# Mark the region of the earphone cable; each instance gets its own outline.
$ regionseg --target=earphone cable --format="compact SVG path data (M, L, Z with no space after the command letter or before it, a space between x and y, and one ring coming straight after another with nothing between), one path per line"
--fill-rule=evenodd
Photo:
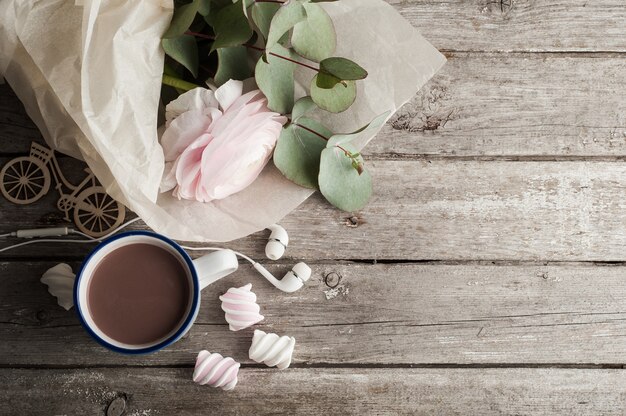
M81 232L77 230L72 230L71 233L80 235L91 241L101 241L113 235L123 229L127 227L131 224L136 222L140 220L139 216L136 218L132 219L121 225L112 231L101 237L93 237ZM59 240L62 241L67 241L65 240Z
M182 248L186 250L193 251L215 251L224 250L224 248L212 247L193 247L181 245ZM233 253L243 259L244 259L252 264L255 264L258 263L248 256L247 256L242 253L235 251L233 251Z
M77 230L71 230L71 234L78 234L86 239L65 239L61 238L55 239L35 239L19 243L6 247L0 249L0 253L16 248L37 243L54 243L58 242L79 244L84 243L91 243L104 240L132 224L140 220L141 218L137 217L121 225L109 233L101 237L93 237ZM181 245L181 248L192 251L215 251L224 250L224 248L212 247L190 247ZM238 256L254 265L256 261L240 252L232 251ZM12 233L0 234L0 238L10 237Z
M59 242L64 243L92 243L97 241L101 241L111 236L127 226L140 220L141 218L137 217L121 225L109 233L101 237L95 238L76 230L72 230L71 233L80 235L85 237L87 239L64 239L60 238L56 239L35 239L19 243L6 247L0 249L0 253L6 251L16 248L37 243L55 243ZM0 235L0 238L11 236L11 233Z

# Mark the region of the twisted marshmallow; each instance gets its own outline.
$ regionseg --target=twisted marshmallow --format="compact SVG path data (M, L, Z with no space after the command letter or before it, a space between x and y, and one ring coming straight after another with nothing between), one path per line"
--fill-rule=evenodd
M262 362L270 367L276 366L280 370L287 368L290 364L296 340L292 337L284 336L280 337L276 334L272 333L266 333L259 330L255 330L251 346L249 352L249 358L257 362Z
M230 331L238 331L251 326L265 319L260 313L260 307L256 302L257 297L251 290L252 284L248 284L240 288L231 288L223 295L218 298L222 301L222 308L225 313L225 318L229 325Z
M238 380L237 378L240 364L229 357L224 357L217 353L213 353L203 350L198 354L192 381L202 385L208 384L212 387L219 387L225 390L232 390L236 385Z
M64 263L61 263L47 270L41 277L40 281L48 286L49 293L57 298L57 303L66 310L69 310L73 305L73 291L75 276L70 266Z

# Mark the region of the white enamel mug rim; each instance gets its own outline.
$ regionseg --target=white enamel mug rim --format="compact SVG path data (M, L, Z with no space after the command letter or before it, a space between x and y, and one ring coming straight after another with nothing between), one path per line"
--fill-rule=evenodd
M198 274L198 261L194 262L184 249L177 243L162 235L147 231L128 231L111 237L100 243L85 259L76 278L74 288L74 302L81 324L92 337L103 346L115 352L134 355L151 353L162 349L174 343L187 333L197 318L200 307L200 291L210 283L235 271L238 265L235 254L230 250L217 251L202 258L211 257L216 261L205 262L222 267L207 278L201 278ZM185 313L185 317L177 327L164 337L151 343L140 345L131 345L114 340L97 327L89 312L87 292L93 273L104 257L116 249L129 244L133 244L138 242L152 244L166 250L180 261L187 273L190 283L190 300Z

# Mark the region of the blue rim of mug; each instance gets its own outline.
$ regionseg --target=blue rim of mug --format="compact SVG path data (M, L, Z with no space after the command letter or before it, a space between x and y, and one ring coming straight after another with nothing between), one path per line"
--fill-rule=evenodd
M103 241L91 251L82 264L79 272L76 277L73 295L77 313L81 324L88 333L101 345L115 352L131 355L135 355L148 354L162 349L174 343L185 333L192 321L198 308L199 294L199 280L191 258L176 242L162 235L153 232L145 231L127 231L111 237ZM172 247L181 255L190 271L193 283L193 292L192 307L184 321L174 334L155 345L138 349L128 349L111 344L99 336L84 319L80 304L78 301L78 289L86 266L97 253L104 248L115 241L130 236L146 236L158 239L166 243Z

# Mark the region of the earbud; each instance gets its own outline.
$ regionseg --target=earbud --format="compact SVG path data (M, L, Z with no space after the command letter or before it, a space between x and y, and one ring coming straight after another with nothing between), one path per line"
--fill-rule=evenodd
M278 289L288 293L294 292L301 288L310 277L312 272L310 267L306 264L302 262L295 265L281 280L276 279L272 274L259 263L254 263L253 267L271 283Z
M276 224L266 228L271 231L269 238L269 240L266 246L265 251L267 258L273 260L277 260L282 257L289 242L289 237L285 229L279 225Z

